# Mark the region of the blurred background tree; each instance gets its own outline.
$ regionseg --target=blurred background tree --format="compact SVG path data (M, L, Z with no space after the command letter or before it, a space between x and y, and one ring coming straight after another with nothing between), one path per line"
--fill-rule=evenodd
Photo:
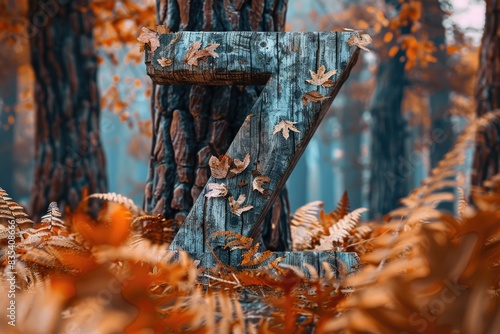
M393 162L392 168L403 168L404 175L395 174L399 183L407 189L418 184L443 153L467 121L475 117L474 93L478 64L478 47L484 20L484 2L462 0L448 1L425 0L408 34L401 34L401 26L391 26L391 22L397 21L405 4L418 1L388 2L380 0L356 1L293 0L288 2L286 30L327 30L347 28L361 29L373 36L372 53L364 52L349 80L336 99L329 116L325 119L288 182L291 211L308 202L319 199L324 201L326 210L334 209L344 190L348 191L352 207L370 207L376 213L381 202L394 206L395 196L373 192L373 203L369 199L371 182L385 182L371 173L374 160L382 157L371 153L374 138L371 130L380 117L370 112L374 103L374 92L381 89L376 75L380 65L403 54L412 56L414 60L403 59L407 65L399 119L398 140L392 142L405 152ZM96 83L100 88L100 135L106 156L109 189L131 197L138 203L142 202L150 154L152 127L150 109L151 85L135 40L142 26L154 27L156 23L155 2L98 0L78 3L81 14L90 11L95 18L93 33L98 70ZM29 38L25 37L28 20L28 1L0 0L0 39L2 50L0 67L1 83L0 134L2 156L0 183L24 205L28 204L34 166L34 76L29 57ZM153 211L153 202L147 201L147 207ZM240 2L228 1L232 5Z

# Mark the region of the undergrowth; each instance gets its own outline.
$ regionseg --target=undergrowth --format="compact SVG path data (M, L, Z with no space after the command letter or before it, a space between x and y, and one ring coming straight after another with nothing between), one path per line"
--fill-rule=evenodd
M0 324L0 333L171 333L184 332L209 333L496 333L500 327L500 224L500 176L491 177L482 187L471 189L472 205L468 204L459 177L468 147L473 141L477 127L500 115L490 114L472 124L461 136L453 148L419 188L401 201L402 206L386 215L383 223L359 223L363 208L351 211L346 193L332 213L326 213L321 202L312 202L296 211L292 223L293 247L295 251L351 251L360 255L360 266L356 268L335 267L325 262L322 275L305 263L301 268L283 264L281 258L270 259L270 252L261 253L250 238L230 232L220 232L212 237L225 239L226 248L243 252L241 267L235 268L220 263L214 268L204 269L184 252L167 250L176 229L174 221L148 215L127 198L116 194L94 194L87 197L74 212L61 213L56 203L52 203L40 222L32 222L21 207L0 188L0 261L2 268L0 308L5 311L13 299L16 305L15 328L4 319ZM441 201L458 202L458 215L438 209ZM102 208L96 217L88 212L89 201L102 201ZM12 293L9 279L16 277L16 285ZM16 294L14 299L3 298L10 293Z

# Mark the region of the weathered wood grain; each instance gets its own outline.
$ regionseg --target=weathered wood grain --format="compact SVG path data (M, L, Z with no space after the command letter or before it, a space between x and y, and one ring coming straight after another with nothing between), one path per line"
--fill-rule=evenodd
M202 259L202 265L210 265L209 257L202 255L210 253L209 245L220 260L235 266L241 261L238 253L223 250L223 241L212 241L211 236L218 231L232 231L256 239L265 215L273 203L343 83L347 78L358 57L359 51L356 47L349 47L347 43L351 33L345 32L269 33L257 32L231 32L219 33L182 32L160 35L160 47L146 58L147 72L156 84L185 84L224 85L267 84L251 111L252 117L248 116L226 153L233 158L242 159L249 152L252 162L244 172L232 178L218 179L210 178L207 183L224 183L235 198L242 194L246 195L245 205L252 205L253 209L238 216L231 212L226 198L206 198L207 188L203 189L171 245L171 249L182 248L196 258ZM201 50L211 43L221 44L216 50L218 57L207 57L199 62L198 66L190 66L183 60L191 43L202 41ZM316 72L323 64L327 71L335 69L339 72L330 78L335 83L330 87L315 86L304 81L311 78L309 70ZM251 189L257 164L261 173L272 180L266 185L268 192L265 196ZM290 138L285 139L280 132L273 136L274 127L282 120L292 121L300 132L291 132ZM328 98L321 102L310 102L304 106L301 98L310 91L316 91ZM319 255L291 253L287 257L298 263L305 260L318 263ZM171 66L161 67L157 60L163 57L173 60ZM240 187L241 182L246 182L248 186Z

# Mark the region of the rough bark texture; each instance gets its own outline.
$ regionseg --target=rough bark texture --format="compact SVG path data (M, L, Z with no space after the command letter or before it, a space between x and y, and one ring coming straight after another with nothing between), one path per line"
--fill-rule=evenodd
M30 8L32 65L35 73L36 131L35 175L31 201L31 214L36 218L45 213L50 201L57 201L61 208L68 205L73 208L79 203L83 189L87 188L89 192L104 192L108 189L105 171L105 160L99 133L99 120L100 110L98 89L96 79L97 69L96 52L94 48L92 32L93 24L93 15L91 11L86 11L90 0L67 1L63 2L30 0Z
M277 198L287 179L339 90L347 78L359 55L359 48L347 46L351 33L346 32L314 33L289 33L235 32L219 33L181 32L183 33L160 35L160 46L152 55L148 52L146 60L148 74L156 84L178 83L223 85L236 84L267 83L247 118L228 149L227 154L234 159L242 159L248 153L250 167L233 176L225 174L208 179L208 183L224 185L234 200L245 195L243 206L251 205L251 210L240 215L232 210L226 198L208 198L208 189L204 188L171 245L173 249L179 247L199 259L204 254L212 254L209 248L213 249L219 259L234 266L239 263L238 255L227 251L224 247L225 241L211 241L213 235L227 230L255 240L259 238L266 214ZM209 44L218 44L217 57L208 57L196 66L186 65L185 56L194 42L200 42L202 49ZM331 85L326 87L305 82L311 76L310 71L319 71L320 66L329 70L337 69L337 73L331 75ZM276 127L284 121L294 122L298 130L286 136L276 131ZM267 177L265 191L258 192L253 185L259 175ZM304 101L304 97L312 91L324 98L320 101ZM163 57L173 61L169 67L163 67L158 64ZM271 214L279 218L280 209L275 207Z
M476 89L477 115L478 117L493 110L500 108L500 0L486 0L486 14L484 31L480 51L480 67Z
M1 161L0 166L0 186L8 192L15 198L16 194L14 187L14 124L9 121L9 117L15 117L15 112L14 108L17 101L17 68L14 67L13 69L0 71L0 157Z
M480 51L480 67L476 89L477 117L489 112L500 109L500 0L486 0L486 13L485 26ZM484 181L490 177L500 172L500 158L499 154L500 150L500 122L495 119L489 126L485 126L480 129L478 133L473 165L471 184L479 186Z
M145 194L145 211L160 214L168 218L175 218L179 224L183 222L210 176L208 161L211 155L225 153L246 116L258 98L261 88L253 86L228 86L224 87L171 85L154 87L152 103L153 135L150 167ZM256 0L252 1L236 0L215 1L211 0L157 0L158 20L172 31L282 31L284 27L287 0ZM275 204L281 208L281 213L277 215L276 210L270 210L267 224L264 228L267 247L274 250L287 250L291 244L288 218L289 214L288 198L285 192L280 197L280 201Z

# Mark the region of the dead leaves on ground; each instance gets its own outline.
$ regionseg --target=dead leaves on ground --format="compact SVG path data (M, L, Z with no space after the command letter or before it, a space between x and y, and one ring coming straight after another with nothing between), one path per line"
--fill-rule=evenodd
M202 43L203 42L199 41L191 44L184 58L184 62L192 66L198 66L198 62L204 59L209 56L216 58L220 55L214 51L221 44L214 43L216 44L208 44L205 48L200 50Z
M285 120L282 120L276 125L274 129L273 134L274 135L281 131L284 138L287 139L289 138L289 131L293 131L299 133L301 132L294 125L298 122L293 122Z

